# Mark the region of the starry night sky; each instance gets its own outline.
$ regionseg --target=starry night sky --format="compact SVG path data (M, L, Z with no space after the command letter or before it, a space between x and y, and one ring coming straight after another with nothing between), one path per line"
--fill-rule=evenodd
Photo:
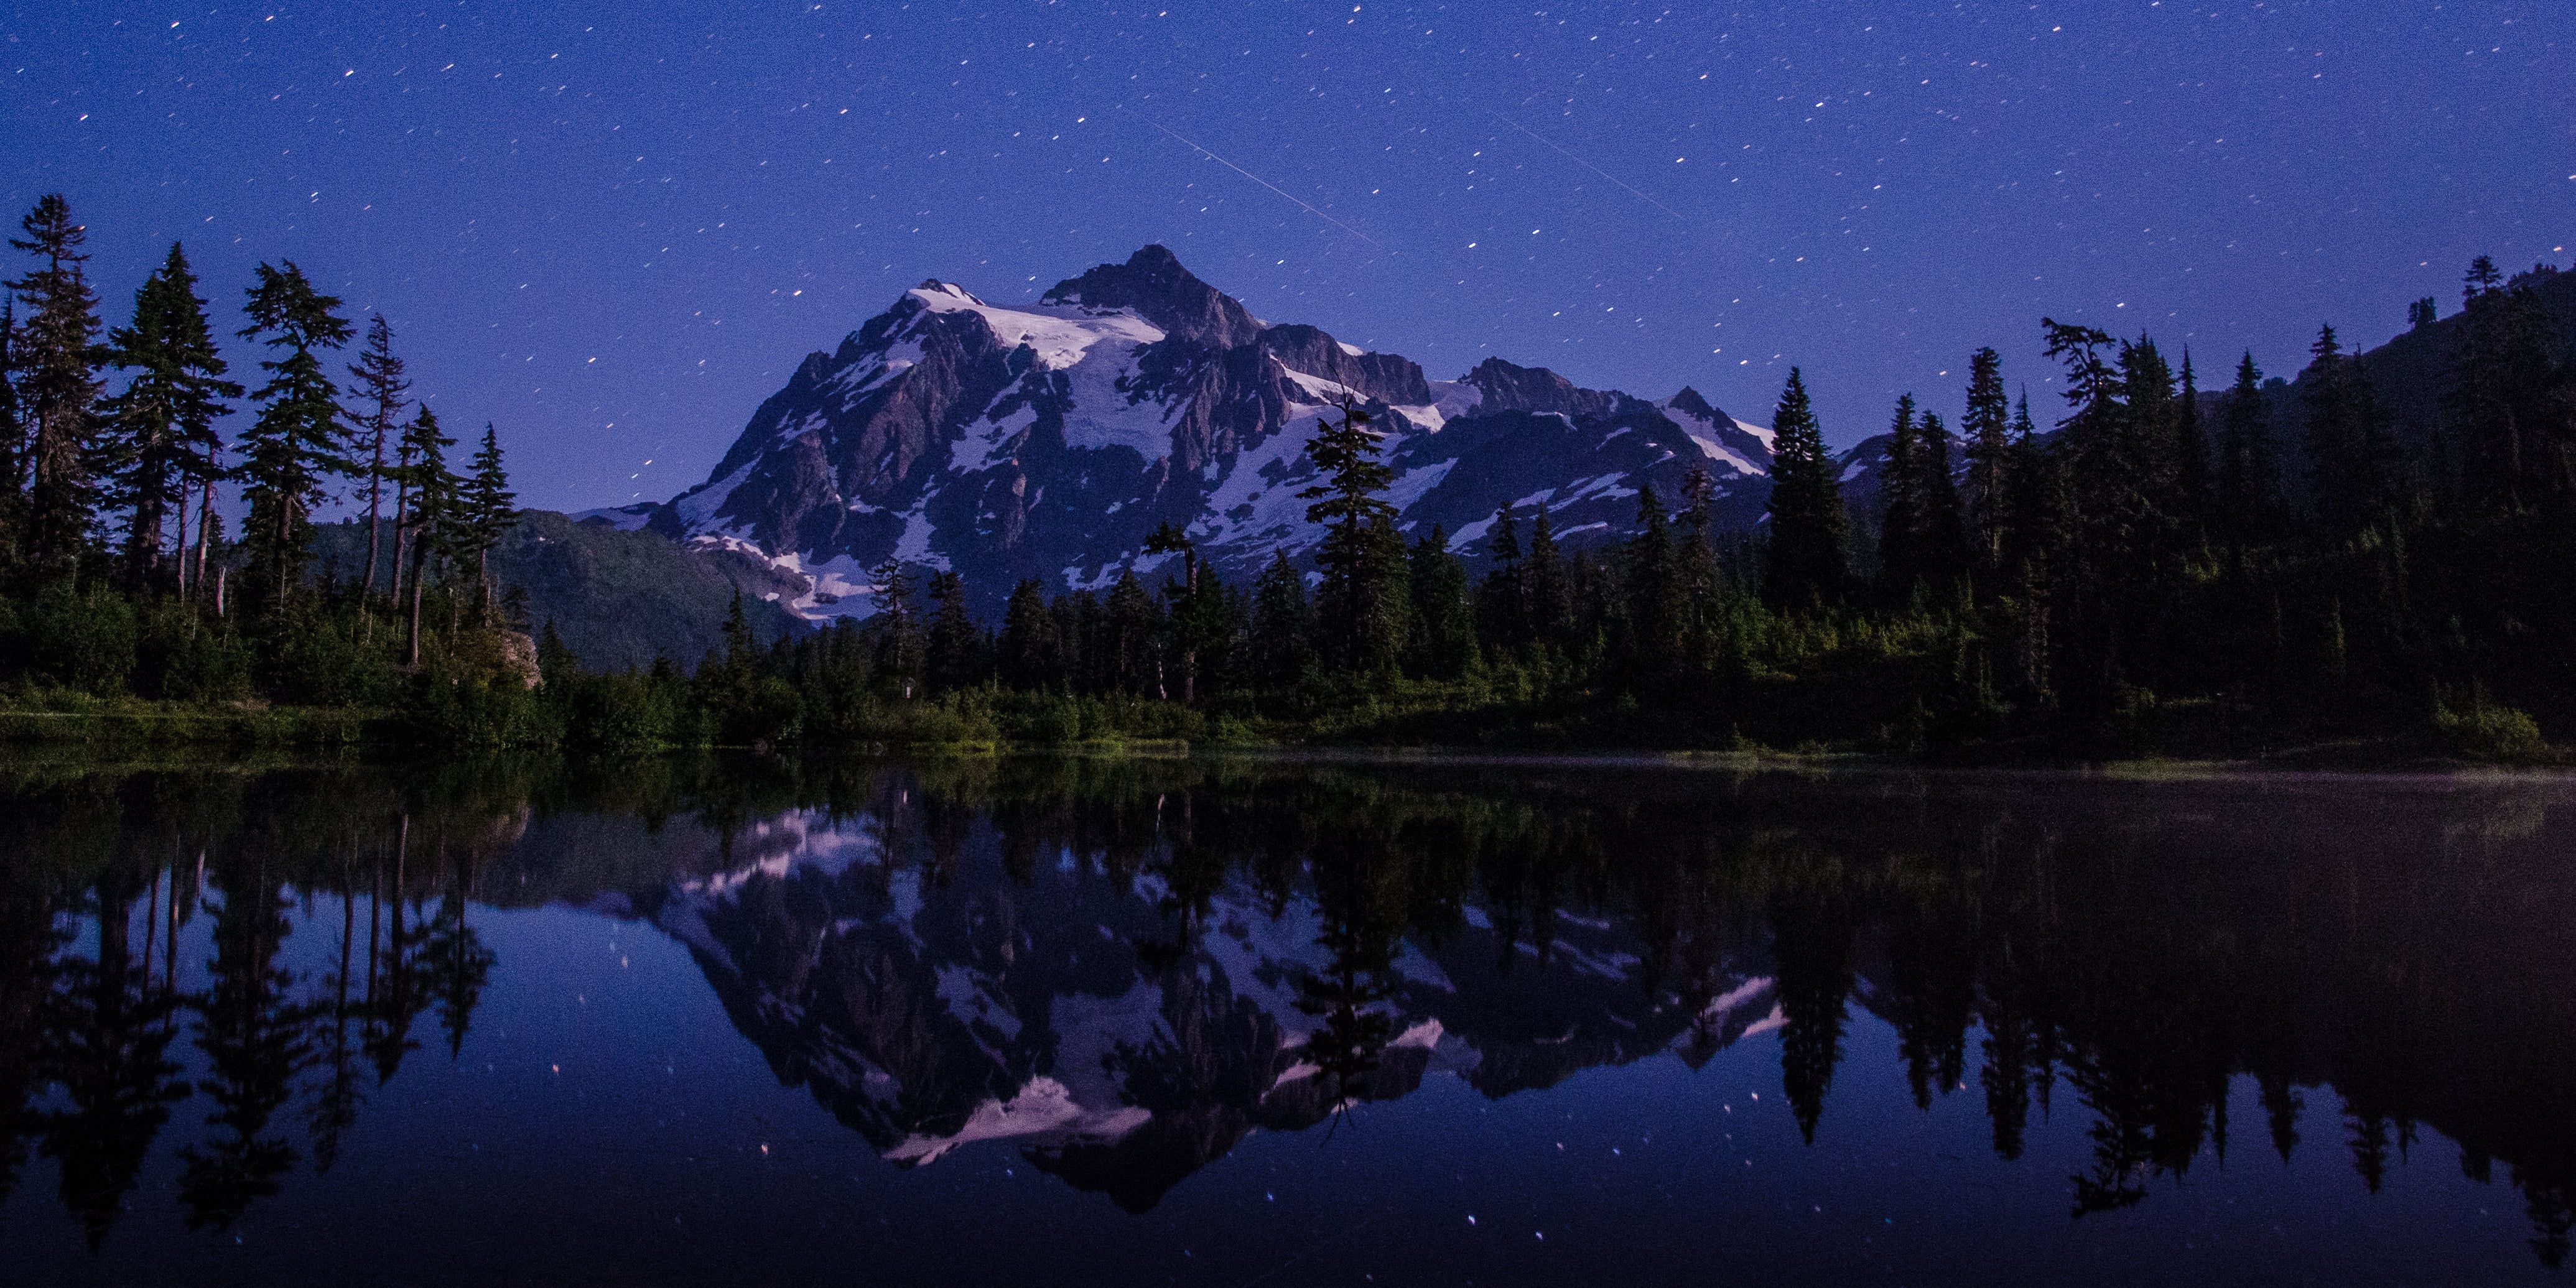
M2249 346L2269 370L2293 370L2320 321L2371 344L2402 328L2408 299L2436 294L2450 312L2467 258L2565 262L2576 233L2576 6L2556 0L1674 4L968 3L162 5L23 1L0 18L0 191L14 217L44 191L63 191L91 232L94 274L112 322L175 237L228 312L259 259L292 258L358 312L384 311L421 389L457 430L497 421L528 503L569 508L665 497L698 480L791 367L933 275L1007 303L1155 240L1266 319L1309 322L1452 377L1490 354L1658 398L1689 382L1733 414L1765 423L1788 364L1803 364L1834 444L1875 433L1901 390L1954 415L1968 351L1992 342L2043 409L2052 390L2036 349L2042 314L2190 345L2214 373Z

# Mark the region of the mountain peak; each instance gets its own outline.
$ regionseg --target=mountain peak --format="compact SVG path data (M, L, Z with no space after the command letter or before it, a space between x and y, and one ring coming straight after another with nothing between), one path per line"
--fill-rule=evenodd
M1129 309L1175 338L1197 345L1223 350L1255 340L1263 327L1241 304L1191 274L1172 251L1160 244L1150 244L1136 251L1124 264L1102 264L1051 287L1041 302L1080 305L1104 309Z
M1483 392L1485 407L1526 411L1538 414L1562 414L1570 417L1609 415L1618 405L1617 394L1579 388L1566 378L1546 368L1520 366L1497 357L1488 357L1463 378Z
M1668 406L1704 420L1719 420L1719 413L1694 387L1685 386L1669 400Z
M1485 360L1461 382L1429 381L1414 360L1345 343L1309 324L1266 325L1156 244L1058 283L1037 305L987 305L958 284L936 278L914 288L763 402L707 481L651 511L648 527L713 550L742 551L803 582L781 605L808 619L863 616L877 607L874 570L887 559L960 574L985 612L1022 579L1065 590L1102 591L1151 557L1143 546L1162 523L1184 526L1204 565L1246 581L1280 557L1306 561L1323 531L1306 517L1313 438L1331 406L1357 397L1414 428L1390 436L1388 497L1409 540L1443 531L1457 550L1476 550L1499 505L1545 507L1561 536L1587 546L1624 540L1644 487L1675 495L1701 460L1719 462L1717 524L1747 528L1760 520L1770 454L1758 431L1648 402L1614 390L1587 389L1548 369Z

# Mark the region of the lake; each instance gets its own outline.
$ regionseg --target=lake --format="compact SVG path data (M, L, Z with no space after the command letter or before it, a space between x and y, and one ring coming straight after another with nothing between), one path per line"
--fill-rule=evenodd
M10 1284L863 1282L897 1284L2564 1283L2576 1186L2576 784L2562 778L1834 772L1625 760L1055 757L921 762L679 758L584 768L551 763L103 765L22 757L0 763L0 1263Z

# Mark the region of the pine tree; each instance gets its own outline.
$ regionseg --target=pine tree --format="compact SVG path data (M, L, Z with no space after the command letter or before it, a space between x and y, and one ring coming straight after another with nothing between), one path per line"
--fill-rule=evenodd
M221 445L213 423L231 410L221 400L241 396L241 386L223 379L227 366L217 351L194 277L180 244L174 243L164 264L138 291L133 323L109 335L115 365L136 372L126 389L109 403L108 495L113 505L127 513L126 577L136 589L156 589L164 583L162 534L174 516L178 521L177 548L184 549L187 503L195 490L214 481L213 463Z
M2186 350L2181 376L2181 394L2175 421L2177 479L2186 516L2195 531L2205 522L2211 503L2212 486L2207 437L2191 354Z
M1562 650L1571 644L1573 631L1572 590L1565 565L1553 534L1552 521L1543 502L1533 522L1527 558L1523 566L1529 638L1543 647Z
M249 568L262 580L272 611L281 612L301 573L311 540L310 511L328 498L327 478L351 471L339 425L338 390L326 374L318 350L339 348L351 335L351 326L336 313L341 301L316 291L292 260L280 267L261 264L245 308L252 324L239 334L260 339L283 356L260 363L272 378L254 395L262 405L256 421L242 437L237 471L250 512L244 535Z
M1641 482L1638 495L1637 530L1623 548L1624 618L1627 625L1629 663L1643 676L1663 675L1676 665L1680 650L1679 576L1667 513L1651 484Z
M2012 455L2006 474L2010 494L2004 560L2005 583L2015 599L2012 651L2017 686L2031 702L2044 707L2054 702L2053 633L2057 575L2070 543L2064 472L2059 455L2039 437L2025 391L2017 401L2011 426Z
M1376 460L1377 435L1368 429L1369 417L1354 405L1344 405L1340 422L1320 422L1307 450L1326 479L1296 494L1312 502L1306 512L1307 522L1325 524L1327 531L1317 550L1316 561L1323 574L1321 605L1322 632L1336 653L1335 660L1346 669L1365 669L1370 651L1370 633L1382 587L1371 583L1387 562L1372 529L1393 519L1396 509L1379 496L1391 479L1391 471Z
M2181 407L2176 395L2174 373L2151 338L2143 337L2121 345L2119 364L2119 450L2124 459L2121 475L2137 480L2134 502L2123 510L2126 566L2149 595L2170 594L2188 548L2192 509L2181 460Z
M1695 465L1686 473L1683 486L1683 502L1676 516L1676 564L1679 643L1685 654L1679 662L1703 657L1707 635L1719 619L1723 577L1712 538L1716 489L1714 478L1705 467Z
M2009 467L2014 454L2007 398L2000 375L2000 357L1988 346L1972 354L1966 413L1961 428L1967 441L1969 526L1980 570L1999 586L1994 574L2000 570L2009 541Z
M371 317L360 358L348 368L359 403L345 413L353 442L364 464L368 510L368 554L362 594L372 597L381 555L381 508L388 472L387 445L398 445L401 415L406 405L409 388L403 360L393 353L390 326L380 314Z
M1263 571L1255 585L1251 631L1256 681L1274 690L1294 687L1312 661L1312 616L1303 578L1289 562L1283 552L1274 552L1273 560Z
M1390 516L1380 516L1366 530L1361 574L1359 578L1358 649L1350 664L1352 670L1381 675L1397 675L1416 629L1408 549Z
M1915 400L1910 393L1899 396L1891 426L1885 460L1880 476L1879 584L1883 598L1892 603L1903 603L1923 577L1921 545L1924 537L1921 467Z
M75 570L93 520L95 488L89 473L98 421L96 405L102 386L96 375L104 355L97 339L96 299L85 278L85 228L71 220L67 204L59 194L47 194L20 222L25 238L11 238L12 246L36 256L43 266L7 283L29 308L13 351L23 415L28 423L27 491L18 543L25 558L43 575L64 576Z
M757 657L757 639L749 620L742 592L737 585L732 593L726 621L722 630L723 649L721 659L724 680L738 682L749 677Z
M921 646L920 632L912 597L912 583L899 557L891 554L873 571L878 611L872 623L876 647L876 671L894 681L900 697L910 700L919 674Z
M1056 618L1048 605L1042 584L1034 579L1024 579L1016 585L1006 605L999 647L1002 682L1014 688L1028 690L1058 688L1062 683L1062 651Z
M2267 542L2277 535L2279 481L2260 383L2262 376L2249 351L2242 356L2221 416L2216 503L2220 527L2227 540L2238 549Z
M928 584L928 594L934 606L927 632L925 666L928 681L937 691L951 691L971 687L981 680L981 640L967 603L967 591L962 577L952 570L934 573Z
M1516 520L1508 503L1497 506L1486 544L1493 564L1477 587L1477 612L1479 637L1503 648L1514 648L1528 641L1526 590L1521 562L1523 551Z
M1407 580L1412 594L1411 614L1414 626L1411 654L1415 673L1433 679L1453 679L1465 674L1475 660L1476 637L1465 566L1449 549L1446 532L1435 522L1429 534L1417 541L1410 550Z
M20 406L16 360L19 333L13 296L0 294L0 572L15 565L22 518L21 512L26 485L25 470L28 455L27 428Z
M1233 631L1233 597L1220 578L1202 567L1197 551L1181 529L1166 521L1146 540L1143 549L1150 553L1180 553L1183 557L1183 576L1178 583L1167 583L1163 592L1170 603L1171 627L1178 648L1181 677L1181 701L1195 704L1203 662L1212 661Z
M204 300L195 294L194 278L176 242L163 271L171 303L169 339L164 349L180 373L176 382L177 439L188 460L180 470L197 495L198 509L196 547L192 561L183 560L181 582L186 586L202 582L206 559L221 526L215 508L215 485L223 478L222 439L213 422L233 411L222 400L242 397L244 387L227 379L228 365L217 350ZM188 498L183 494L177 502L184 513ZM184 539L184 522L178 531Z
M2383 412L2358 357L2344 353L2331 325L2323 327L2311 348L2312 364L2302 375L2305 422L2303 441L2316 520L2330 540L2348 538L2379 518L2393 502L2388 478L2391 449Z
M402 484L408 501L402 512L408 537L398 528L398 547L408 544L410 573L407 643L407 665L416 670L420 665L426 577L431 556L451 557L460 528L460 482L445 465L445 449L456 442L443 434L433 410L419 405L404 435Z
M2503 278L2492 258L2483 254L2474 258L2463 279L2463 291L2464 303L2473 302L2482 296L2502 290Z
M1163 674L1161 641L1167 624L1156 602L1129 567L1112 587L1104 605L1103 660L1108 668L1108 683L1118 691L1161 699L1168 696Z
M487 617L494 603L489 555L517 521L516 498L510 489L495 429L488 421L486 431L461 490L459 512L462 522L461 533L475 560L477 597L481 613Z
M2124 392L2147 381L2147 365L2134 344L2104 354L2116 341L2100 329L2043 319L2048 354L2065 364L2068 411L2050 448L2062 480L2055 497L2060 509L2051 573L2052 595L2054 671L2066 706L2082 720L2099 720L2116 707L2124 682L2128 628L2148 591L2156 539L2153 525L2159 510L2155 464L2163 444L2131 418Z
M1915 472L1920 510L1921 535L1919 570L1923 583L1937 587L1952 585L1972 574L1971 553L1954 465L1954 440L1939 415L1926 413L1918 430L1918 467Z
M2488 519L2516 515L2572 490L2570 448L2576 448L2576 392L2552 355L2554 326L2548 309L2525 279L2507 287L2490 260L2480 257L2468 273L2458 347L2453 355L2445 431L2456 465L2462 509L2473 518Z
M1825 450L1799 370L1794 366L1775 410L1773 488L1768 508L1771 521L1770 544L1764 587L1765 600L1780 609L1798 610L1838 604L1849 579L1848 527L1839 490L1835 463Z

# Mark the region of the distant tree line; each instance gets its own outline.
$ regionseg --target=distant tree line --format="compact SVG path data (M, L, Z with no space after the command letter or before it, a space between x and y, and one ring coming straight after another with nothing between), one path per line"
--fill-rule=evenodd
M239 337L263 347L256 390L234 380L183 246L175 244L137 292L127 324L103 328L87 271L86 231L59 195L46 195L22 220L11 245L27 256L0 310L0 646L0 683L209 702L254 698L293 703L389 705L418 684L498 683L515 673L504 628L510 609L491 576L488 556L517 513L496 433L488 424L471 462L450 464L451 438L427 404L416 400L386 319L372 316L343 380L331 368L357 333L339 298L323 293L291 259L260 265L242 300ZM352 583L311 570L315 513L342 499L365 502L368 562ZM249 418L228 438L221 425L238 412ZM241 530L227 532L227 490Z
M721 719L779 738L846 734L864 702L939 699L997 729L1118 727L1109 706L1160 703L1159 728L1281 727L1364 738L1796 745L1811 741L1902 750L2031 744L2054 750L2214 750L2352 737L2417 737L2454 750L2530 755L2576 712L2576 372L2537 293L2548 266L2507 282L2484 257L2469 270L2440 422L2428 450L2405 447L2365 365L2324 327L2295 386L2301 430L2290 442L2269 422L2276 394L2247 353L2228 388L2204 391L2189 353L2176 366L2154 339L2045 320L2047 351L2065 373L2064 405L2048 428L2008 386L1995 349L1973 353L1957 428L1909 395L1896 403L1870 513L1847 513L1841 463L1826 450L1801 372L1793 369L1779 398L1768 520L1750 535L1715 529L1710 475L1694 469L1673 495L1639 491L1634 534L1608 550L1568 551L1543 507L1503 505L1471 548L1439 530L1400 532L1368 412L1345 406L1312 439L1308 519L1324 529L1308 570L1279 555L1247 583L1227 582L1169 525L1102 591L1019 583L994 630L978 626L956 573L880 568L876 616L721 660L740 698Z

